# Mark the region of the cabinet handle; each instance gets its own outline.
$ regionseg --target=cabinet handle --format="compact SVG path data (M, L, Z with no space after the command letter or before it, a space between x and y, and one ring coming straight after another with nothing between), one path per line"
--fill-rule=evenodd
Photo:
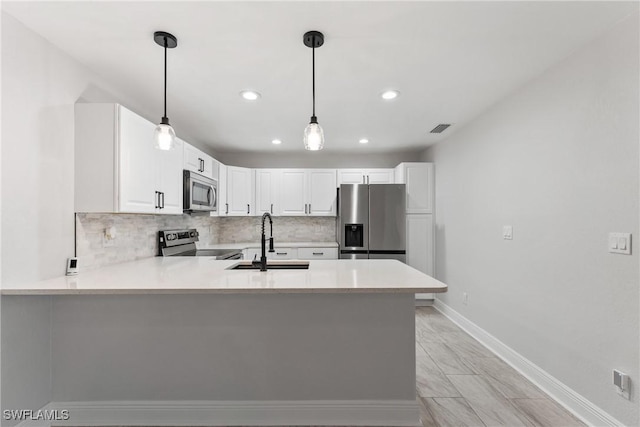
M313 255L324 255L324 252L313 252Z
M225 202L226 208L225 214L228 214L229 212L229 205L230 204L226 203Z
M155 208L158 209L159 207L159 192L157 191L155 191Z
M309 208L308 212L310 215L312 211L311 210L311 205L309 202L309 206L308 204Z
M367 184L369 184L369 177L370 179L369 175L367 175L366 180L367 180Z
M304 206L305 212L303 213L307 214L307 205L305 202L305 208Z
M270 213L273 214L273 202L270 206Z
M276 252L276 255L286 255L289 253L285 252Z
M250 204L247 204L247 214L250 214Z
M160 192L161 198L161 204L160 208L163 209L164 209L165 205L165 194L164 192Z

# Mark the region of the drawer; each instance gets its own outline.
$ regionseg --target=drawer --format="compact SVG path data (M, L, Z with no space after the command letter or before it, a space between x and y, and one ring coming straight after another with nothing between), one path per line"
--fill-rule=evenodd
M338 259L338 248L298 248L298 259L306 260L319 259Z
M280 248L276 247L273 253L267 252L267 258L270 259L297 259L297 248Z

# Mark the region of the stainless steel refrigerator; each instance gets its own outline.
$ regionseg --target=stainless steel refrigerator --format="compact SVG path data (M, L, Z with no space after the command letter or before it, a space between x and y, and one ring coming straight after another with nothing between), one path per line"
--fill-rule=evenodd
M339 199L338 238L341 259L396 259L406 263L406 208L405 199L406 195L405 184L341 184L339 191Z

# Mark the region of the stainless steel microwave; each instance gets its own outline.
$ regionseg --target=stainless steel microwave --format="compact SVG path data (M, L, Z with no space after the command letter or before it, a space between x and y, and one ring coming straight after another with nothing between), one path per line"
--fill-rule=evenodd
M208 212L217 212L217 180L200 175L188 170L184 170L183 201L183 209L185 213Z

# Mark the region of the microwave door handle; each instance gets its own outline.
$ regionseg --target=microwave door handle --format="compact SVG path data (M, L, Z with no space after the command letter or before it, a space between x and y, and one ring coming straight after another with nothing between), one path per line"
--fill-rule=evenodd
M207 203L209 207L212 207L213 205L213 187L211 186L209 186L207 192Z

